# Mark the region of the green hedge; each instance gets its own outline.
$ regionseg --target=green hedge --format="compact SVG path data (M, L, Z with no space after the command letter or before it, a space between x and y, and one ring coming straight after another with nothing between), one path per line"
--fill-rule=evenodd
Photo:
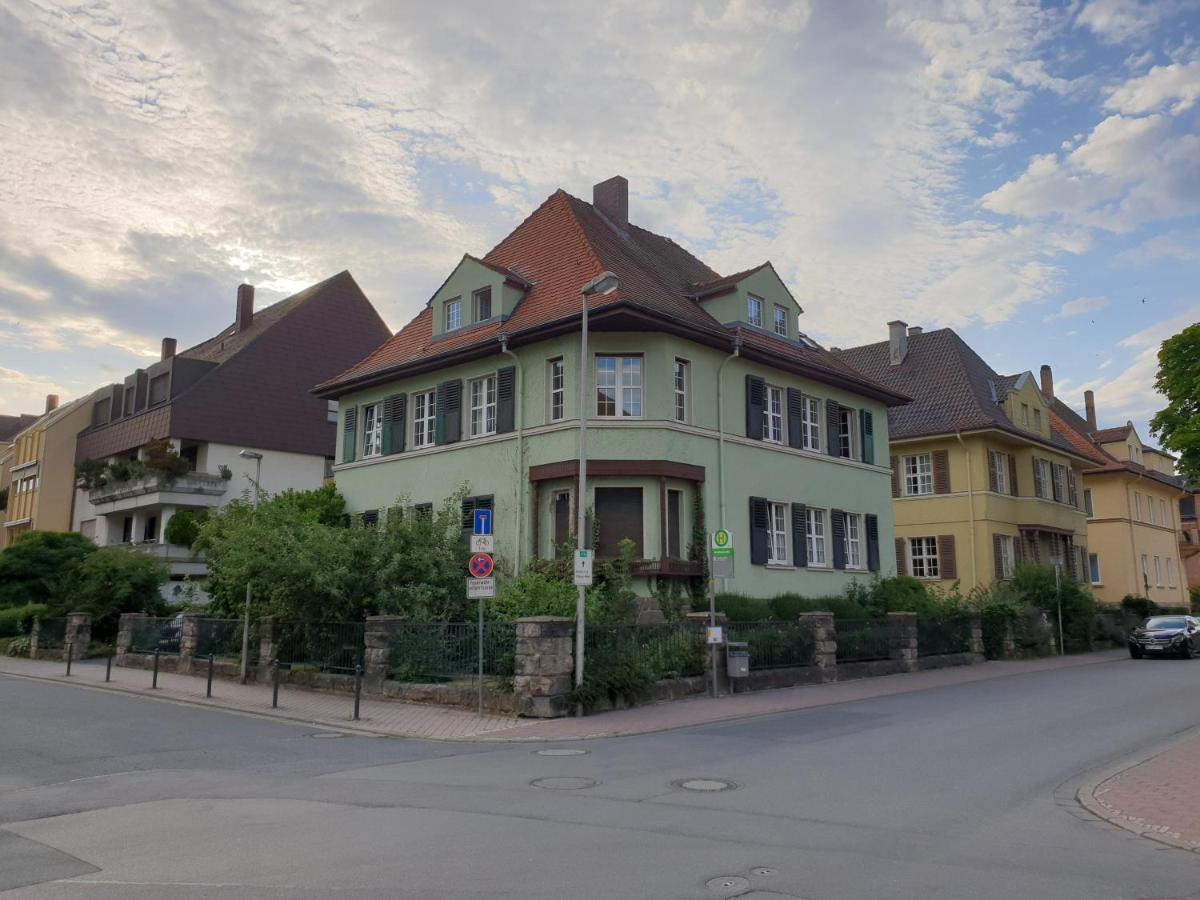
M47 617L50 608L44 604L28 604L23 606L0 610L0 637L9 637L29 633L34 619Z

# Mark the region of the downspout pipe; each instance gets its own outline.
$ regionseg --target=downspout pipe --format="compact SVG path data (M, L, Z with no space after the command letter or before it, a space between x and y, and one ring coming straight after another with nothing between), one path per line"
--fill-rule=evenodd
M978 574L974 498L972 469L970 453L960 431L956 430L955 435L963 449L966 460L969 534L971 547L971 559L972 587L979 584Z
M513 359L516 371L515 398L515 407L514 412L517 441L517 519L516 534L515 575L520 575L523 558L523 535L525 520L525 501L527 486L525 467L523 423L523 370L520 358L508 348L508 337L506 333L502 333L499 338L502 353Z
M739 356L743 341L739 330L735 333L733 351L720 364L718 368L717 384L718 450L718 475L719 527L726 527L725 452L725 432L723 420L723 371L727 363Z

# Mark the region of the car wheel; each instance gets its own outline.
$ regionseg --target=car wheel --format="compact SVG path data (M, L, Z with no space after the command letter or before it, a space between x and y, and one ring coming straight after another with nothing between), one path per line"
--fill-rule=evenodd
M1143 655L1140 649L1133 646L1129 646L1129 651L1131 658L1136 659L1141 659Z

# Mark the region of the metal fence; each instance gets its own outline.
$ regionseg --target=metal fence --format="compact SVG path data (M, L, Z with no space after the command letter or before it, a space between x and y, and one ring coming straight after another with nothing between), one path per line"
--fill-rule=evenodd
M588 625L585 632L585 657L588 670L592 672L611 671L627 665L642 668L655 680L703 675L704 669L705 646L703 633L685 624L666 623L637 625Z
M64 648L67 622L66 618L56 618L52 619L39 619L38 649L59 649Z
M226 659L240 659L241 655L244 619L198 619L195 652L196 656L201 657L213 656ZM252 660L257 658L258 648L257 623L252 621L249 645L249 654Z
M923 657L964 653L970 651L970 619L959 616L937 619L918 617L917 623L918 655Z
M785 667L800 667L813 665L815 644L811 630L796 623L767 621L752 623L729 623L724 630L729 641L748 643L751 670Z
M389 641L387 675L390 680L414 683L434 683L479 676L479 625L475 623L406 623L398 627ZM483 631L483 672L485 677L511 679L515 670L516 625L511 622L486 622Z
M838 662L861 662L890 659L889 625L885 620L865 619L849 619L837 618L836 623L837 653Z
M182 628L182 615L172 617L148 617L133 621L129 651L136 653L152 653L157 650L165 654L179 654Z
M292 667L310 667L322 672L353 672L355 666L363 662L365 622L358 622L311 623L280 623L276 647L276 657L281 665Z

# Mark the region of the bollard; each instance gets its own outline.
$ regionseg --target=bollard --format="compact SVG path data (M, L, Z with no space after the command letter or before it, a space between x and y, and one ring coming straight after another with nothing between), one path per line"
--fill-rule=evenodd
M355 669L354 704L354 708L353 719L357 721L360 717L360 705L362 681L363 669L361 664L356 664Z
M211 653L210 652L208 662L206 697L211 699L212 693L212 688L214 669L215 654Z
M66 676L71 676L71 668L73 656L73 648L74 642L67 642L66 647Z
M273 689L272 704L272 708L278 708L278 702L279 681L278 674L278 659L271 660L271 674Z
M157 684L159 669L159 650L155 649L153 657L153 666L152 689L157 689L158 685Z
M111 651L107 658L106 663L106 667L105 682L111 682L111 671L113 655Z

